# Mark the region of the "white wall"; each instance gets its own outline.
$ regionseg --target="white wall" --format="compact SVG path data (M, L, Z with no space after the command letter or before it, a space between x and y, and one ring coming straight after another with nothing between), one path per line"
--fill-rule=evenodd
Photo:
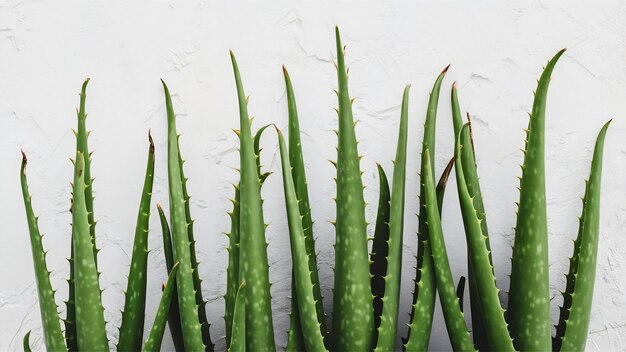
M29 0L6 0L0 6L0 350L20 350L22 335L33 328L32 342L38 350L43 347L28 233L19 187L20 148L29 154L28 176L42 232L59 304L67 295L70 218L68 211L74 141L75 113L82 79L91 77L87 105L96 193L95 210L105 306L111 345L116 341L147 150L147 130L152 129L158 153L153 203L167 203L165 158L166 130L163 96L159 78L166 79L173 93L196 226L198 249L212 335L220 349L224 348L223 298L225 281L228 216L238 162L237 139L230 129L238 126L238 114L228 48L237 54L256 127L271 122L285 128L287 116L281 63L290 69L298 100L326 309L330 314L334 233L329 222L334 219L334 169L327 159L335 159L335 112L334 25L339 23L347 49L351 94L357 98L354 108L365 182L368 218L374 221L378 187L375 161L391 172L403 85L411 82L410 129L401 322L408 320L414 264L420 142L428 92L441 68L452 62L442 93L438 127L437 162L439 172L452 153L449 89L454 80L458 81L462 110L472 112L480 172L500 289L507 290L513 232L524 132L536 82L545 63L561 47L569 48L554 72L547 109L547 189L553 318L555 322L571 250L595 136L604 122L613 117L606 144L598 267L588 350L624 350L626 343L626 176L626 6L617 2L529 2L513 5L500 2L380 1L336 2L267 1L113 2L45 2ZM263 141L263 163L273 172L264 189L274 316L277 346L285 346L288 323L290 258L275 134L269 132ZM465 245L454 180L445 198L444 229L455 277L466 273ZM151 217L148 321L152 320L165 276L158 218ZM430 345L433 350L450 349L441 315L438 311ZM166 336L163 347L172 348L170 337Z

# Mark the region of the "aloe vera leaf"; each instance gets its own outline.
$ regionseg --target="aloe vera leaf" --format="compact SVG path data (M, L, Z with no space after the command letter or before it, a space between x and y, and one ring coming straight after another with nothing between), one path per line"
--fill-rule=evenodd
M306 249L304 228L299 206L299 200L296 194L294 181L291 173L292 169L289 159L288 151L282 133L277 129L281 159L285 199L288 221L291 247L294 277L295 282L299 314L304 344L307 351L326 351L324 343L324 337L316 310L316 303L314 295L314 283L312 279L312 273L309 266L308 254Z
M198 316L201 327L203 342L205 345L207 351L212 351L214 346L211 340L210 333L210 324L208 323L205 306L207 302L202 298L202 280L200 279L199 268L195 247L196 243L193 230L194 221L191 216L190 207L190 197L187 190L187 179L184 174L183 160L180 152L179 135L177 138L178 156L185 210L185 218L187 225L187 232L190 245L189 250L192 269L196 303L198 306Z
M172 284L172 294L170 306L168 313L168 325L176 351L184 351L184 344L182 336L182 330L180 318L180 313L177 290L175 280ZM170 228L165 214L160 204L157 204L157 208L161 225L164 250L164 254L166 261L167 274L170 275L175 263L172 246L172 242Z
M119 333L119 338L117 346L117 351L137 351L141 349L143 338L143 334L145 319L146 290L147 280L148 250L148 238L150 211L150 207L154 177L154 144L151 136L149 133L149 149L147 165L135 232L134 242L130 268L128 277L127 288L125 294L125 301Z
M175 263L169 273L169 275L163 291L154 321L148 337L143 347L143 351L160 351L166 323L168 319L169 311L171 308L172 297L175 291L175 282L178 270L178 263Z
M224 316L226 327L226 345L227 349L230 347L233 317L236 298L240 283L240 268L239 264L240 252L240 189L238 184L234 185L235 192L235 196L232 200L233 205L233 209L229 214L231 221L231 230L228 235L229 241L228 252L227 283L226 293L224 297L225 301L225 316Z
M170 211L172 231L174 259L180 263L176 280L184 344L185 350L194 351L203 351L207 347L203 344L201 326L198 316L198 307L195 297L195 292L193 276L193 269L190 256L190 243L188 233L188 224L186 218L185 201L181 171L176 128L176 121L170 94L166 84L162 80L166 103L168 127L168 174Z
M26 156L22 151L22 161L20 173L21 188L28 222L29 235L31 244L34 268L37 285L39 303L45 343L47 350L54 351L66 350L65 342L61 327L57 304L55 301L55 292L52 287L50 277L46 262L46 253L43 247L42 238L38 224L38 219L34 214L32 203L32 199L29 193L26 174L26 170L27 160ZM25 347L28 340L29 332L25 338Z
M602 128L596 140L589 179L586 185L585 195L583 199L583 209L580 221L580 226L574 249L574 253L570 262L570 268L567 278L567 286L564 295L564 304L561 310L561 315L557 326L556 343L562 342L557 350L568 351L573 351L577 350L584 351L588 333L590 314L592 304L596 270L599 229L601 182L603 151L605 137L610 121L608 121Z
M378 330L378 340L375 351L389 351L395 349L397 330L401 276L404 221L405 188L406 180L406 151L407 147L409 90L410 86L406 86L403 93L400 122L393 175L391 195L389 229L387 268L384 278L385 286L384 290L383 309L381 316L381 324Z
M101 291L99 283L99 274L97 270L93 253L93 243L89 234L89 228L88 214L85 201L85 189L84 156L79 150L76 154L73 188L72 229L74 256L75 292L77 343L81 350L90 351L109 351L105 327L104 312L101 299Z
M352 109L348 89L348 81L343 48L338 27L336 27L337 70L338 74L338 104L339 126L338 132L336 217L335 270L333 308L332 345L334 350L343 351L360 351L371 350L374 330L372 293L369 284L370 280L367 234L367 224L365 218L365 206L360 167L360 158L358 154Z
M383 301L385 290L385 281L384 277L387 270L387 263L389 231L390 204L391 198L390 189L386 175L382 167L379 163L377 166L379 177L379 197L373 242L372 247L372 252L370 256L371 290L374 297L373 301L375 328L375 335L373 339L373 345L377 345L378 337L378 329L381 323L381 316L383 309Z
M472 160L465 162L462 166L466 185L470 195L473 199L473 205L477 211L485 241L489 255L489 261L493 265L488 229L482 196L480 187L475 159L473 143L471 143L471 148L464 149L464 153L470 153ZM475 274L469 256L468 259L468 280L470 295L472 330L475 345L480 350L490 350L482 321L483 315L480 308L479 299L474 278ZM452 88L451 97L453 121L455 136L455 146L463 125L458 96L456 82L454 82ZM471 122L469 128L471 140Z
M412 307L407 338L404 341L404 348L408 351L426 351L429 345L435 302L436 288L428 229L426 223L425 194L423 185L420 185L420 205L418 229L418 243L416 273ZM422 146L421 175L425 174L425 152L429 149L433 156L436 133L436 118L441 85L448 68L447 66L438 76L431 91L425 120ZM434 164L431 160L431 169L434 169Z
M299 121L295 95L292 83L287 69L283 65L283 73L285 81L288 109L288 132L289 160L292 168L291 172L294 182L305 235L305 242L309 263L309 267L314 286L313 290L316 303L316 313L321 326L322 332L325 336L326 345L328 345L327 336L327 330L324 309L317 264L317 254L315 248L315 240L313 236L313 226L304 161L301 142Z
M513 342L509 334L507 323L505 319L505 312L500 303L498 295L499 291L497 287L492 264L490 260L489 251L486 241L487 237L482 232L480 212L476 209L474 200L470 194L464 172L466 163L474 163L469 127L467 123L460 132L455 151L457 182L462 215L464 222L468 251L469 262L473 271L476 297L482 316L481 322L490 348L499 351L514 351Z
M85 200L88 212L89 228L91 238L93 246L93 252L97 268L97 255L98 251L95 238L95 227L96 223L94 219L92 186L93 180L90 173L91 155L88 146L88 139L89 133L86 128L86 89L90 79L86 79L83 83L81 89L79 107L77 111L77 130L75 133L77 139L76 150L87 156L85 159L85 180L86 184L85 193ZM74 264L74 254L72 249L69 260L70 268L70 273L68 281L68 300L64 303L66 304L65 333L67 346L69 351L77 351L78 349L76 338L76 324L75 301L74 272L73 268Z
M251 131L246 99L237 63L233 53L231 51L231 57L237 89L240 114L240 172L241 176L240 189L240 250L240 280L245 281L250 295L246 295L245 303L247 307L245 315L246 349L251 350L265 350L274 351L275 347L271 309L271 302L269 278L269 267L267 257L267 244L265 238L265 226L263 219L262 201L260 190L261 186L257 166Z
M426 198L426 212L430 243L432 250L432 255L437 288L448 333L453 350L458 351L475 351L474 347L464 319L464 315L459 308L459 300L456 294L455 285L452 276L442 231L440 217L437 205L437 200L434 179L434 175L430 158L430 153L426 149L425 158L425 171L421 176Z
M246 346L246 282L242 281L237 291L233 313L233 322L231 336L232 340L229 348L228 349L229 352L243 352L247 351Z
M464 312L464 293L466 280L464 276L461 276L457 285L456 291L456 295L459 300L459 307L461 312Z
M30 344L29 340L31 332L32 331L28 331L25 335L23 339L23 348L24 352L31 352Z
M546 101L551 74L557 61L563 53L564 49L556 54L548 63L539 80L528 126L520 186L520 194L513 252L507 317L510 324L510 329L516 349L524 351L529 350L551 350L550 301L548 249L548 242L545 187L545 119Z
M90 170L91 160L91 154L88 147L88 139L89 133L86 129L86 120L87 116L86 111L86 89L90 79L86 79L82 86L80 96L80 103L78 113L78 124L76 133L77 141L77 151L81 152L84 156L85 161L84 164L85 192L85 201L88 214L89 227L89 231L93 245L93 252L97 268L97 254L99 251L96 246L95 233L95 227L96 223L94 217L93 200L94 200L92 187L93 181Z

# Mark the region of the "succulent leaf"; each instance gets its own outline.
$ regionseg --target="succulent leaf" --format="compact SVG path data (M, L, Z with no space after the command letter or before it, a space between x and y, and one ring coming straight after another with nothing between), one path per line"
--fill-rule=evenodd
M326 351L324 343L324 334L317 316L314 292L314 284L309 265L308 253L306 249L304 228L299 206L299 200L297 196L294 182L291 172L292 169L290 164L287 147L281 131L277 130L279 140L284 188L285 200L288 220L293 266L294 278L296 289L299 316L304 344L307 351Z
M172 284L172 290L170 307L168 313L168 325L176 351L179 352L184 351L184 343L182 337L182 329L180 321L180 311L178 301L178 297L175 279ZM174 266L174 258L172 246L172 242L170 228L165 214L160 204L157 204L158 212L162 230L163 243L164 249L164 254L166 261L167 274L170 275Z
M240 280L246 282L247 290L253 294L246 295L245 302L247 308L245 312L246 350L274 351L275 347L271 309L269 274L265 236L265 224L263 220L262 202L260 190L261 184L258 171L247 107L247 103L237 63L233 53L231 51L231 59L237 88L240 116L240 172L241 176L240 191Z
M548 63L539 79L528 127L522 175L520 182L520 197L514 242L507 316L516 350L551 350L550 301L547 222L546 208L545 185L545 119L546 101L551 74L558 60L563 53L564 49L556 54Z
M151 136L149 134L149 142L150 142L147 167L137 220L130 268L128 278L127 288L125 292L125 301L120 330L119 340L117 346L117 351L136 351L140 350L142 345L145 316L146 293L147 277L148 253L148 235L149 227L150 207L154 177L154 144Z
M479 218L483 236L485 236L485 241L489 255L489 261L493 265L486 218L478 176L474 152L474 147L471 132L471 122L468 127L470 137L471 147L463 150L462 157L471 155L471 160L467 159L462 165L465 183L468 191L473 200L473 205L476 210L476 214ZM475 274L470 259L471 255L468 259L468 279L470 295L471 314L472 324L472 331L475 345L480 350L489 350L488 342L483 322L483 315L480 308L479 295L477 291L475 280ZM459 137L463 124L456 84L456 81L452 87L451 97L452 107L452 113L455 137L455 146Z
M461 312L453 278L451 272L443 235L439 211L437 205L437 200L436 189L430 154L427 148L425 155L425 171L421 176L426 198L426 209L427 223L432 251L432 255L437 288L448 333L453 350L458 351L474 351L475 349L465 322L463 313Z
M336 28L339 122L337 164L337 195L335 259L335 271L333 305L332 345L334 350L343 351L371 351L374 329L372 296L370 286L364 283L370 282L369 262L364 197L351 102L348 90L347 74L339 30Z
M105 327L104 312L101 299L101 291L99 283L99 276L96 266L90 229L85 199L85 189L84 156L79 150L76 154L73 187L72 230L74 257L76 319L77 337L77 344L81 350L92 351L109 351Z
M426 222L426 211L425 207L426 201L423 183L420 187L420 204L418 230L418 243L416 273L412 307L407 338L404 342L404 348L408 351L427 351L429 343L432 325L436 291L435 280L428 229ZM436 137L436 120L441 84L449 67L446 67L439 75L434 84L430 96L426 116L422 146L421 175L425 175L425 154L428 149L433 156ZM431 169L435 170L431 156Z
M166 324L168 320L169 311L171 308L172 304L171 304L175 288L176 277L178 269L178 262L172 268L169 273L168 279L165 285L153 324L148 337L143 347L143 351L149 352L153 351L156 352L161 350L161 345Z
M27 156L22 152L22 161L20 173L21 188L28 222L29 235L31 244L34 268L37 286L38 296L45 343L47 350L54 351L59 351L66 350L64 338L61 328L60 319L53 289L51 283L42 241L37 218L34 213L28 187L26 174ZM28 344L29 332L24 339L25 350Z
M202 280L200 279L199 268L195 247L196 242L194 237L193 226L194 222L191 216L190 207L190 197L187 190L187 179L184 174L183 161L180 150L179 137L176 141L178 149L178 156L185 209L185 219L187 224L188 236L190 245L189 250L193 276L193 280L196 303L198 306L198 316L201 326L203 342L206 347L206 351L212 351L214 346L211 340L210 333L210 324L208 323L205 306L206 306L206 302L202 296L202 288L201 286Z
M23 348L24 352L31 352L30 343L29 338L30 340L30 337L31 331L28 331L25 335L23 339Z
M246 316L246 284L243 280L237 291L234 309L232 331L230 335L232 337L230 346L228 349L229 352L243 352L247 351L246 346L246 326L245 322Z
M185 350L194 351L203 351L206 347L203 342L203 338L198 315L198 305L196 300L193 276L193 268L190 255L190 243L189 238L182 178L176 126L176 117L174 112L170 94L166 84L162 80L166 102L168 129L168 170L169 198L174 259L180 264L176 278L182 330Z
M488 246L486 242L487 237L482 232L480 212L475 206L474 200L470 194L464 172L466 163L474 163L473 153L469 131L469 124L466 124L460 132L455 151L455 159L458 191L465 228L467 242L469 262L475 282L476 297L482 316L481 322L490 348L499 351L514 351L513 342L509 334L504 312L500 304L493 268L490 259Z
M584 350L588 334L590 314L592 303L596 270L599 229L600 207L600 197L603 151L605 137L610 121L603 126L596 140L589 179L586 186L585 195L583 199L583 209L580 221L580 226L574 249L574 253L570 262L570 268L567 277L567 286L564 295L564 301L555 339L555 351L565 351Z
M385 285L384 292L383 308L381 318L381 324L378 330L378 338L375 350L379 352L393 350L395 346L397 331L401 277L403 236L404 228L404 211L405 195L408 123L409 86L405 86L403 95L399 131L394 166L390 207L389 230L387 264L384 280Z
M308 193L306 174L301 142L299 122L295 94L292 83L288 72L283 65L283 73L285 81L287 98L288 112L288 134L289 158L293 180L298 201L299 210L302 217L302 223L304 231L306 251L308 256L308 262L309 268L313 282L313 289L316 305L316 313L321 326L320 328L326 340L326 326L325 317L317 264L317 254L315 248L315 241L313 235L313 224Z

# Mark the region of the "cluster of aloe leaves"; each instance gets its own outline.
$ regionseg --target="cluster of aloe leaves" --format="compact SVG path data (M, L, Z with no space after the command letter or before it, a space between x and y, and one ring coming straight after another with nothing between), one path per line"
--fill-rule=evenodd
M85 105L88 80L82 86L78 116L77 142L76 155L73 161L74 169L71 204L72 222L69 288L69 296L66 302L65 332L62 332L60 319L46 261L46 252L43 247L41 234L38 225L38 220L34 213L28 188L26 174L27 157L24 153L20 173L22 190L27 216L46 347L49 351L102 351L109 350L109 341L106 333L104 313L102 302L97 261L98 251L96 244L92 186L93 180L90 173L91 155L88 148ZM178 262L173 266L166 284L149 337L144 344L143 337L145 314L148 250L148 229L154 172L154 144L149 134L149 149L147 165L135 232L133 248L117 349L121 351L158 351L160 347L178 269ZM24 349L29 350L29 332L24 339Z
M416 267L413 296L407 335L402 341L406 351L424 351L428 349L437 292L453 350L463 351L478 350L584 350L588 328L594 282L598 241L602 152L608 122L598 135L585 194L579 232L574 245L556 336L551 337L544 151L545 108L550 77L563 49L548 63L538 83L527 132L507 310L502 307L494 271L485 212L478 177L470 122L463 124L456 86L452 85L452 112L455 140L454 156L435 183L435 162L436 119L440 92L448 66L436 79L429 98L422 141ZM332 325L326 325L296 101L290 76L283 66L288 109L288 142L277 127L277 131L293 267L291 283L292 296L287 351L395 351L399 325L409 111L409 85L403 91L396 153L390 182L382 166L378 165L379 199L373 239L368 239L362 176L344 52L339 32L336 28L338 87L338 141L336 166L336 231ZM117 351L159 351L167 322L176 351L212 351L214 346L209 331L190 210L190 201L176 127L176 117L168 86L164 83L168 134L167 155L170 221L161 206L157 205L162 230L163 248L168 276L150 334L144 342L148 248L148 228L154 172L154 146L151 136L147 167L138 216ZM228 351L275 351L266 238L261 187L270 172L262 172L260 138L268 126L263 126L254 133L236 57L231 53L239 106L240 182L235 185L228 250L227 284L225 297L225 340ZM109 347L100 289L91 172L91 155L88 149L85 108L87 80L81 90L71 207L72 225L69 290L63 331L46 262L46 256L27 185L24 154L20 176L32 248L46 348L51 351L107 351ZM454 168L467 243L469 291L473 332L468 329L463 309L464 276L455 286L446 250L441 223L442 204L447 181ZM29 351L29 332L24 339L24 349Z

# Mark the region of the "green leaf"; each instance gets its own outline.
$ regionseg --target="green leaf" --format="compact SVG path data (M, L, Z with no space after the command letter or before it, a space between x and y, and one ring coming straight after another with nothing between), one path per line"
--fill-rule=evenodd
M247 107L247 103L237 63L233 53L231 51L231 59L237 88L240 116L240 172L241 176L240 189L240 215L240 281L246 281L247 289L254 294L246 295L245 329L246 333L246 350L275 351L275 346L272 319L269 277L269 267L267 257L267 244L265 238L265 225L263 219L262 201L260 190L261 184L259 176Z
M234 309L233 322L231 336L232 337L231 344L228 350L230 352L243 352L247 351L246 346L246 325L245 321L246 315L246 284L243 280L237 291Z
M408 335L404 342L404 348L408 351L426 351L428 348L432 326L434 308L435 304L435 279L428 229L426 224L425 193L423 185L420 185L420 205L418 229L418 243L416 273L412 307L409 326ZM422 146L421 176L425 174L425 154L428 149L433 156L436 137L436 120L441 84L449 67L446 67L439 75L434 84L430 96L426 116ZM435 168L431 158L431 169Z
M168 314L168 325L176 351L180 352L184 350L184 344L182 336L182 330L180 316L180 310L178 302L178 296L175 280L172 285L172 295L170 308ZM166 261L167 273L170 274L174 266L174 260L171 235L170 229L164 212L160 204L157 204L158 213L162 229L162 233L164 250L164 254Z
M292 168L289 161L287 148L282 133L277 129L280 149L285 199L288 221L291 247L294 278L296 289L298 308L303 339L307 351L326 351L324 344L324 336L316 311L316 303L314 295L314 284L309 266L308 254L306 250L305 238L305 234L294 183L291 173Z
M464 222L467 242L469 263L473 274L477 303L482 315L481 324L490 348L499 351L514 351L513 342L509 334L504 312L500 304L493 268L490 258L490 252L486 241L488 237L483 234L482 230L480 212L475 206L475 202L468 189L468 183L464 172L466 168L465 164L474 162L468 123L461 130L455 151L455 156L457 183L462 214Z
M207 319L205 306L207 302L202 298L202 280L200 279L199 268L195 247L196 243L194 236L193 227L194 221L191 216L190 207L190 197L187 190L187 179L184 174L184 161L181 155L178 136L176 141L178 150L178 156L182 186L182 191L184 200L185 212L185 218L187 225L187 232L190 245L189 249L191 265L193 274L193 280L196 303L198 307L198 316L201 326L203 342L206 347L206 351L213 351L214 346L211 340L210 333L210 325Z
M305 167L301 143L299 122L295 95L289 74L284 65L283 68L283 73L285 81L287 98L288 112L288 130L289 160L292 168L291 173L294 183L305 236L305 243L309 268L313 282L313 291L316 303L316 313L321 326L322 333L325 335L326 346L328 343L326 334L327 330L325 319L324 309L317 265L317 254L315 248L315 241L313 235L313 223L311 213ZM292 320L297 315L292 315ZM296 296L292 293L292 299Z
M23 339L23 348L24 352L31 352L31 350L29 340L31 331L28 331L25 335Z
M520 196L513 251L507 318L512 336L517 350L551 350L551 335L548 240L545 189L545 118L546 102L550 78L557 61L565 50L561 50L548 63L539 80L528 127L522 175L520 182Z
M32 200L28 190L26 171L27 160L26 156L22 151L22 161L20 173L21 188L28 222L28 226L34 266L43 331L46 348L51 351L57 351L66 350L64 338L61 328L57 305L55 301L55 292L52 287L46 261L46 253L43 247L42 240L38 225L38 219L34 214L32 206ZM25 336L25 350L28 345L28 339L30 332Z
M337 165L336 230L335 257L335 271L333 305L332 345L334 350L343 351L364 351L371 350L374 330L372 293L369 284L370 280L367 234L367 226L365 218L365 207L359 157L357 147L352 109L348 89L348 79L339 29L336 28L338 87L338 111L339 117Z
M178 262L172 268L169 274L167 282L164 287L161 299L158 307L156 316L148 337L143 347L143 351L160 351L166 323L168 319L169 311L171 308L172 297L175 289L175 282L178 269Z
M399 305L399 300L401 285L402 253L404 225L404 209L405 197L408 121L409 86L405 86L403 94L399 132L394 167L390 208L389 233L388 245L387 266L384 279L385 285L384 292L383 309L381 317L381 324L378 330L378 340L375 350L379 352L394 350L396 341Z
M94 256L92 239L89 232L89 225L88 214L85 202L84 157L79 150L76 154L73 188L72 230L74 257L75 289L76 320L77 334L77 343L81 350L90 351L109 351L105 327L104 312L101 299L101 291L99 283L99 274L97 270Z
M119 331L119 339L117 347L117 351L137 351L141 349L143 337L145 314L148 257L148 235L149 227L150 207L154 177L154 144L152 138L149 133L149 149L147 165L135 232L134 242L130 268L128 278L127 288L125 294L125 301L121 325Z
M471 147L465 148L462 155L471 155L471 159L467 159L462 165L462 169L466 186L471 198L473 199L473 205L479 218L483 236L485 236L485 241L489 255L489 261L493 267L487 222L479 182L475 159L473 142L471 132L471 122L468 127ZM480 299L476 286L475 279L475 275L469 256L468 259L468 277L470 296L472 327L475 346L480 350L489 350L489 346L483 322L484 315L481 310L479 301ZM456 82L452 86L451 98L452 106L452 112L456 144L463 126L457 91Z
M427 148L425 155L425 171L421 176L426 198L426 209L427 223L434 267L437 288L448 333L453 350L458 351L475 351L474 347L462 313L460 309L459 300L457 296L454 281L452 276L442 231L439 211L437 205L437 198L432 163L430 159L430 154Z
M173 252L175 260L180 262L176 282L185 350L192 351L203 351L207 347L203 344L201 326L198 316L198 305L196 300L193 276L193 268L190 256L190 248L191 244L189 240L185 201L181 171L175 115L170 95L166 84L162 81L165 94L168 126L168 171L170 211L173 240Z
M564 301L555 339L555 350L570 351L580 350L584 352L588 333L590 314L592 304L596 270L598 242L599 235L600 203L602 164L604 142L607 130L611 120L604 125L599 134L596 141L589 180L586 184L585 195L583 199L583 208L578 235L574 244L574 253L570 261L570 268L567 277L567 290L563 293Z

